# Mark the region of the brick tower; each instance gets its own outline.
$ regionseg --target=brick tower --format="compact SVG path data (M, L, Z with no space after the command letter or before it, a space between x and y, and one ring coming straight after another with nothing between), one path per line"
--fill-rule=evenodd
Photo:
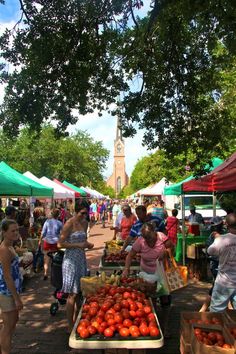
M122 133L119 122L119 118L117 118L116 137L114 141L114 155L113 172L111 176L109 177L107 181L107 185L112 187L115 191L117 196L119 194L123 187L127 185L129 182L129 178L125 170L125 145L124 140L122 136Z

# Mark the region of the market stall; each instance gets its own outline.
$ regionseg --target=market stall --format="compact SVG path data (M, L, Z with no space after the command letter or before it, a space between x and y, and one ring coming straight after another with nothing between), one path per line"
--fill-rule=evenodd
M113 240L105 242L105 246L103 250L102 256L100 260L99 266L99 270L102 271L107 271L111 272L115 270L118 271L123 269L125 265L125 260L128 253L126 252L121 252L122 247L124 242L115 240ZM140 270L140 257L138 254L135 259L132 259L130 270L131 272L135 272L139 270Z
M63 186L64 185L81 194L79 195L82 197L90 197L90 194L82 189L64 180L63 182Z
M182 261L184 265L185 263L186 238L189 235L186 235L185 222L185 206L184 199L187 193L183 189L183 185L191 182L194 178L194 176L190 176L185 179L177 183L170 186L164 188L164 195L168 196L169 195L173 195L180 196L181 198L181 209L182 213L181 217L182 221L182 231L183 235L182 239L182 243L183 253L182 251L183 257ZM223 161L222 160L218 158L214 158L213 160L212 158L212 166L205 166L210 170L212 170L221 165ZM205 191L205 193L209 193L209 191Z
M44 176L39 179L42 184L45 185L52 187L54 190L54 199L62 199L67 200L65 199L70 199L74 200L75 198L75 194L73 191L69 190L64 187L59 185L55 182L51 180Z
M70 191L74 193L74 197L76 198L80 198L81 196L81 194L77 191L73 189L68 186L67 186L61 182L54 178L53 181L54 182L58 185L63 187L64 188L65 188Z
M167 183L167 182L166 178L163 177L160 181L141 190L139 193L141 197L141 198L146 197L153 197L155 196L161 199L163 194L164 190L165 187L171 183Z
M39 183L25 176L12 168L3 161L0 164L0 175L2 179L0 186L0 196L25 196L46 197L51 198L53 195L53 189L46 187Z

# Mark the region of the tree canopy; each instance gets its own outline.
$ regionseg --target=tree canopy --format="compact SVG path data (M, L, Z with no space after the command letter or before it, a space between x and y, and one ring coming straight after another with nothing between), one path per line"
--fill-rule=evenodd
M161 179L165 177L167 181L174 183L179 181L185 178L192 173L188 170L188 166L183 166L183 155L177 155L171 159L166 155L164 151L159 150L154 153L144 157L137 162L130 178L130 187L131 191L130 194L148 186L148 185L156 183Z
M3 59L14 66L15 70L9 74L2 64L1 81L7 84L4 102L1 108L0 121L6 131L15 135L22 124L38 129L45 120L53 119L57 121L57 130L63 133L68 125L76 122L73 109L82 114L96 111L100 113L105 110L110 111L113 103L117 103L117 107L112 114L119 112L124 136L133 136L138 128L145 129L144 142L150 148L160 147L170 155L183 154L183 162L187 160L188 150L192 151L190 164L193 169L200 161L203 165L210 160L213 151L218 157L228 151L235 134L235 101L236 6L234 0L212 0L206 1L178 0L149 0L150 8L147 14L142 12L143 2L138 0L20 0L25 25L5 33L0 40L0 45Z
M17 139L13 140L9 138L2 131L0 134L1 143L0 160L4 160L12 167L23 173L29 171L39 177L45 176L49 178L56 178L60 180L67 180L78 185L90 185L96 189L104 184L102 175L109 153L103 146L101 142L95 142L87 133L80 131L70 136L58 138L55 133L55 129L51 126L44 126L40 134L34 133L27 128L22 129Z

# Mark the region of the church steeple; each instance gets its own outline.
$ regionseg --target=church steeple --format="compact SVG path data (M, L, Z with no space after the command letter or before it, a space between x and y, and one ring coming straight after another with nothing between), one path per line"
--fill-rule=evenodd
M107 185L108 185L114 188L116 192L116 195L118 195L123 187L127 185L129 180L125 170L125 143L122 135L122 131L119 117L117 117L116 132L116 137L114 141L114 156L113 173L107 181Z
M120 138L121 141L123 141L122 131L121 129L120 118L118 115L117 120L116 135L116 140L117 142Z

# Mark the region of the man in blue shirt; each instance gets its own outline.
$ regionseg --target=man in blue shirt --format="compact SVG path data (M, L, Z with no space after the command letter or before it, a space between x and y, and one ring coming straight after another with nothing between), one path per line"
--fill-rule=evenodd
M125 250L127 246L133 242L136 238L141 236L141 229L143 225L147 222L151 222L155 224L156 225L155 230L158 231L163 232L165 229L165 224L164 220L157 216L153 216L147 213L146 207L144 205L140 205L136 207L135 211L138 218L138 219L132 227L130 231L130 234L126 240L125 241L122 250Z

